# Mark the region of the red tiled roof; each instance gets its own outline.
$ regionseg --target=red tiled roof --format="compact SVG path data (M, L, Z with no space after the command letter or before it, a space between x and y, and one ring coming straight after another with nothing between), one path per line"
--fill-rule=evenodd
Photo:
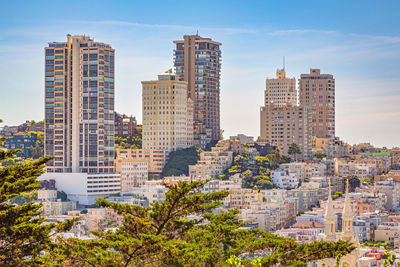
M303 221L301 222L297 223L291 227L295 228L323 228L324 226L324 225L318 222L312 221Z

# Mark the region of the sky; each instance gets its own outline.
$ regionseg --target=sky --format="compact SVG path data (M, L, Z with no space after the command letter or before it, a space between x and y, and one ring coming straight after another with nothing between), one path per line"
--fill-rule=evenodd
M400 146L400 40L400 1L339 0L331 1L268 0L263 1L209 0L195 1L116 1L26 1L2 1L0 9L0 118L8 125L15 125L28 120L42 120L44 115L44 49L48 42L66 41L66 35L88 35L97 41L111 44L116 51L115 76L115 108L117 112L133 115L141 122L141 81L155 79L157 75L173 66L173 40L183 39L183 35L196 33L222 43L221 103L221 125L225 138L240 133L257 137L259 133L259 110L262 105L266 77L273 78L277 68L282 68L282 59L285 55L287 76L299 78L301 73L309 73L309 68L320 68L322 73L333 74L336 80L336 136L350 143L370 142L377 146Z

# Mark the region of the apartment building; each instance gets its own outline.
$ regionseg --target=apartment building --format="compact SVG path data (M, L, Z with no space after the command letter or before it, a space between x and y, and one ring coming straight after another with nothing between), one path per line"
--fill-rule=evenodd
M375 175L379 174L378 173L378 170L375 164L368 164L349 162L337 162L337 175L341 177L347 177L352 175L356 175L359 179L368 178L373 179Z
M138 187L145 184L148 179L148 162L144 161L142 162L122 161L120 165L121 168L119 173L121 174L121 191L124 192L130 191L133 187Z
M275 186L276 186L282 189L290 189L297 188L299 184L300 180L296 175L296 174L291 173L287 170L283 169L277 169L279 170L271 171L270 176L271 179Z
M189 165L189 176L193 178L205 178L209 177L213 178L217 178L218 175L223 174L224 171L231 166L233 159L233 152L228 150L223 147L212 147L212 151L204 151L200 153L200 158L196 165Z
M114 73L115 51L110 45L95 41L88 36L75 36L67 35L67 42L51 42L45 50L45 155L56 157L47 164L47 172L59 173L70 172L97 173L114 173Z
M149 177L151 178L159 176L161 174L166 161L167 154L165 150L147 149L117 149L116 152L115 166L115 170L117 173L121 173L124 164L131 163L146 163ZM141 166L143 167L145 165L137 165L138 167Z
M115 136L118 137L126 138L127 137L131 137L135 136L136 132L137 123L136 118L132 116L128 116L124 114L120 114L116 112L114 112L115 128Z
M142 137L144 149L163 150L169 152L193 146L193 100L187 96L187 81L178 81L178 76L170 70L166 72L159 75L157 80L149 81L142 81L142 93L143 135Z
M391 162L392 169L400 169L400 148L392 148L390 152Z
M312 147L312 141L309 127L310 119L307 109L299 106L285 105L287 106L277 106L273 103L271 103L267 106L261 107L260 112L260 138L270 143L279 147L281 153L288 155L288 151L290 144L295 143L300 146L303 156L306 156L310 154Z
M197 34L195 35L184 35L183 40L177 40L173 42L176 46L174 53L174 66L177 74L183 80L187 82L187 96L194 102L194 119L195 123L199 122L207 128L211 129L211 140L219 140L220 136L220 84L221 62L221 52L220 48L221 44L209 38L203 38Z
M287 78L286 73L284 69L278 69L276 72L276 78L266 78L266 89L264 92L264 105L267 106L272 103L277 106L280 107L288 105L297 106L297 99L296 82L296 78Z
M312 132L312 136L318 138L329 138L329 151L333 153L334 149L333 145L335 136L335 80L332 74L321 74L320 69L310 69L310 74L301 74L298 85L299 87L299 104L311 113L311 122L309 126Z
M246 209L250 209L253 201L262 201L262 194L260 193L256 190L245 188L239 188L237 189L231 189L230 191L230 195L228 196L229 200L229 208Z

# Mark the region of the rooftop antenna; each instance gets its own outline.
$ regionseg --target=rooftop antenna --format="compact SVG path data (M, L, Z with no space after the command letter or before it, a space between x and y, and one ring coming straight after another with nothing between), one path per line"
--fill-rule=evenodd
M283 70L285 70L285 56L283 56Z

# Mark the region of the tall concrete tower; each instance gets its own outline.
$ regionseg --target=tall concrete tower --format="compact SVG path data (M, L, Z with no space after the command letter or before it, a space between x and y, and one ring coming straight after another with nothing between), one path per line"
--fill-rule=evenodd
M55 173L71 172L94 173L113 173L114 169L114 57L115 52L110 45L97 42L87 36L75 36L67 35L67 42L51 42L45 50L45 155L55 157L48 165L47 171Z

